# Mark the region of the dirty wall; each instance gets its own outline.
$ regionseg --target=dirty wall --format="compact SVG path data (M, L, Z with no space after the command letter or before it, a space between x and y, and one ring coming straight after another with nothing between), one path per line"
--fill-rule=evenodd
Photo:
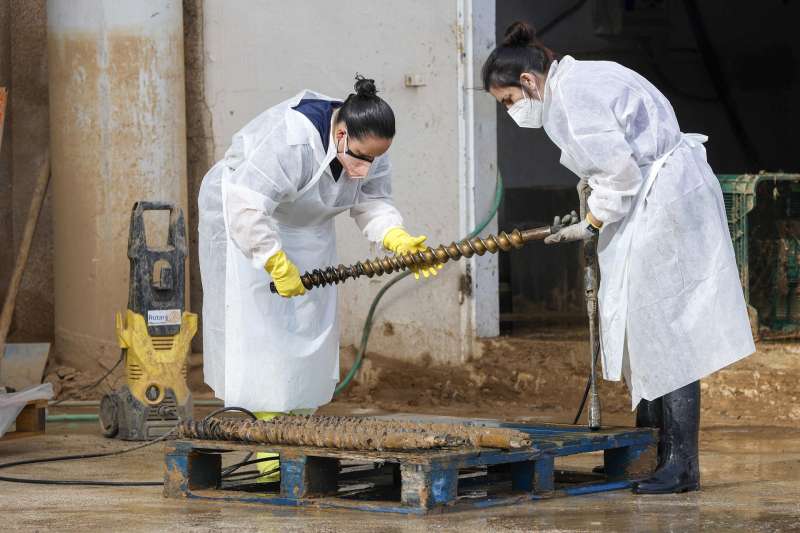
M309 17L309 5L290 7L281 2L226 3L210 0L184 0L187 128L188 220L190 250L190 303L195 311L202 307L202 293L196 254L196 197L203 174L226 150L232 133L265 108L306 87L344 98L352 89L352 79L357 71L375 77L383 96L394 106L398 119L398 134L393 151L395 196L412 232L427 234L433 243L451 240L461 234L464 224L459 208L458 98L457 91L459 35L455 2L407 7L397 14L378 7L344 9L319 1L310 12L325 13L325 17ZM3 48L0 73L12 90L11 106L0 165L0 190L7 191L0 202L0 237L13 237L15 246L5 246L0 253L1 283L7 283L37 169L48 143L48 85L45 1L30 2L10 1L0 7L0 37L11 45ZM435 292L408 279L383 301L371 347L387 352L415 356L430 354L436 360L447 360L460 351L462 270L454 267L440 274ZM17 305L11 340L54 340L53 227L52 206L48 196ZM342 289L343 343L357 341L368 305L384 280L349 285ZM366 243L345 215L338 222L341 261L354 261L381 252ZM363 20L364 32L357 41L332 29L355 19ZM403 74L420 74L424 83L418 87L405 87ZM73 359L73 365L90 367L92 363ZM202 347L199 334L193 347L198 352ZM283 21L294 20L292 32ZM324 18L337 24L320 24ZM281 12L280 22L272 15ZM415 27L413 36L405 29Z
M189 96L197 111L210 114L213 136L209 140L205 120L189 125L190 144L203 153L190 155L190 187L196 188L210 145L215 159L223 156L233 134L259 113L306 88L344 99L352 90L356 72L375 78L381 96L390 103L397 117L397 133L391 151L394 197L410 232L427 234L431 243L448 242L461 236L465 226L459 140L459 59L462 52L456 2L429 2L420 0L398 3L390 10L384 3L311 1L302 3L241 1L232 3L209 0L202 2L204 70L188 77L204 81L204 95ZM453 265L441 271L435 282L416 282L407 278L383 299L369 347L396 357L418 358L427 355L438 361L457 361L462 353L462 339L474 334L463 335L462 327L474 317L464 316L460 302L471 297L462 293L462 265ZM386 281L385 277L347 283L340 289L342 344L357 343L371 300ZM339 261L347 264L381 252L367 243L345 213L337 219ZM494 167L494 104L489 100L475 108L476 121L491 140L481 144ZM488 194L482 195L479 219L491 203L495 170L479 173L488 183ZM422 83L409 87L404 84L404 74L418 74ZM483 266L492 264L493 258L484 258ZM491 7L493 37L493 4L477 2ZM490 289L496 297L496 281Z
M0 157L0 243L0 294L4 297L15 257L24 228L33 191L37 172L49 143L47 46L45 0L7 0L0 4L0 84L9 87L9 105ZM10 338L15 341L36 340L52 340L54 315L52 190L45 201L19 294Z

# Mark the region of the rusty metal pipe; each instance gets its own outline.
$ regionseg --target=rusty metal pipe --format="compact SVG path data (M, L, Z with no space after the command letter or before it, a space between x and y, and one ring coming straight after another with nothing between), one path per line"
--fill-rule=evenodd
M200 420L184 420L177 427L177 438L240 441L265 444L311 446L340 449L367 450L406 450L464 446L480 448L519 449L530 448L532 444L530 436L516 429L483 427L459 424L431 423L421 423L363 417L350 417L309 415L305 416L281 416L268 420L246 420L230 418L207 418Z
M467 239L434 248L430 247L420 252L369 259L352 264L313 270L302 275L300 279L307 290L333 284L340 284L351 278L355 279L362 276L371 277L422 267L428 267L438 264L443 264L451 260L456 261L463 257L470 258L475 255L482 256L488 253L494 254L501 250L505 252L520 248L529 242L543 240L559 229L551 226L545 226L524 230L514 229L509 233L501 232L497 235ZM271 293L277 293L276 286L271 282L270 287Z

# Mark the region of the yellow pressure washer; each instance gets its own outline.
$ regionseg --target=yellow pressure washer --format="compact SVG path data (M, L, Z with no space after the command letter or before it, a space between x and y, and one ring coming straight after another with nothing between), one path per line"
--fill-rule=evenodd
M197 314L185 311L185 262L187 250L183 210L169 203L153 202L136 202L132 208L128 250L130 273L128 308L123 317L122 313L116 314L116 329L125 362L126 385L101 399L99 418L102 431L106 437L127 440L149 440L167 433L182 419L192 416L192 397L186 382L191 341L197 330ZM150 247L146 238L144 215L145 211L169 211L169 226L166 244Z

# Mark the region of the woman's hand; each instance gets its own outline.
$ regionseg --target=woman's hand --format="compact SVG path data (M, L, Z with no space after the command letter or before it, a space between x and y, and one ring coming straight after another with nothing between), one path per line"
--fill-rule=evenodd
M400 227L390 229L386 235L383 242L385 248L390 250L397 255L401 255L425 251L427 247L426 243L427 237L423 235L413 237ZM441 269L444 266L438 263L430 267L412 267L411 269L414 274L415 279L419 279L420 273L426 278L437 275L437 269Z
M304 295L306 291L301 279L299 271L295 264L289 260L284 252L280 250L269 259L265 266L266 271L271 275L277 291L281 296L289 298L290 297Z
M578 216L574 211L563 217L555 217L553 223L552 228L557 231L545 239L545 244L563 243L587 240L598 234L601 223L589 214L586 220L578 222Z

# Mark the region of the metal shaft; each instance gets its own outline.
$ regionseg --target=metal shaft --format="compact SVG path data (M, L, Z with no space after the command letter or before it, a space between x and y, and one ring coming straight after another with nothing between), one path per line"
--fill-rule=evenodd
M463 257L469 258L475 255L482 256L488 252L494 254L500 251L507 251L520 248L528 242L542 240L559 229L547 226L524 230L514 229L510 233L502 232L482 238L466 239L446 245L441 245L435 248L430 247L420 252L369 259L352 264L313 270L305 273L300 277L306 290L331 284L340 284L351 278L378 276L411 269L445 263L451 260L456 261ZM271 293L277 293L276 286L271 282L270 287Z
M590 358L590 366L588 406L588 427L592 430L597 430L601 428L601 407L597 384L596 366L600 350L599 323L597 318L598 310L599 266L597 260L597 236L583 243L584 261L584 286L589 326L590 348L589 352ZM581 219L585 219L588 208L587 200L592 191L586 180L581 180L577 186L581 208Z

